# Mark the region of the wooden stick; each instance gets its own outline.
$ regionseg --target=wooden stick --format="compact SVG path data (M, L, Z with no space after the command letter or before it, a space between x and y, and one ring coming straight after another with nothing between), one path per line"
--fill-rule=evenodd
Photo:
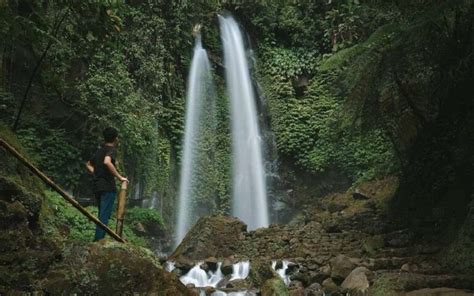
M90 220L97 225L101 227L111 236L115 239L120 242L125 243L125 240L123 239L112 230L84 208L70 195L62 189L50 179L30 162L5 141L4 139L0 138L0 144L4 149L10 153L32 171L37 176L54 190L60 194L63 198L71 204Z
M126 182L122 182L122 183L118 198L117 217L116 233L122 238L123 224L125 212L126 193L128 182L124 181Z

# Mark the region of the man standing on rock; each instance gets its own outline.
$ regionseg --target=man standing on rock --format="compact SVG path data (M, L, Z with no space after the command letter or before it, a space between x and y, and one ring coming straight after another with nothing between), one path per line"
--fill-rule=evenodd
M118 144L118 131L112 127L108 127L103 131L104 143L97 151L91 159L87 162L86 167L90 174L93 174L93 189L96 199L97 199L99 220L107 226L113 209L117 193L117 190L114 178L115 177L122 182L128 182L128 179L120 174L116 168L115 164L116 156L116 151ZM105 236L105 230L101 227L97 225L94 240L95 241L102 240Z

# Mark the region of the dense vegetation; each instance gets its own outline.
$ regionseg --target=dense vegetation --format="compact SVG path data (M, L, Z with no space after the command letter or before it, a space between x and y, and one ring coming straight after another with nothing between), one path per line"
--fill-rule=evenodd
M0 120L14 131L37 164L56 180L79 196L89 196L88 181L83 165L99 143L101 129L108 125L116 126L121 133L120 168L131 178L133 186L140 184L140 196L150 197L156 191L162 200L165 220L173 220L184 117L185 83L193 46L192 27L201 22L203 41L213 62L218 98L216 105L217 125L208 130L206 143L213 151L201 160L208 165L202 172L204 188L194 198L197 205L209 211L225 212L229 209L230 151L227 102L224 84L217 13L232 13L242 25L254 54L252 70L260 95L261 125L272 131L265 133L266 149L270 161L276 162L281 179L273 179L272 203L297 204L284 193L290 188L304 193L297 197L302 200L389 174L400 174L403 178L398 206L415 208L429 200L426 216L441 206L446 191L459 182L465 189L452 211L464 218L472 189L465 181L472 176L472 169L456 165L467 158L473 104L466 95L471 91L468 81L472 74L472 1L378 1L372 0L296 1L235 1L204 1L198 4L187 1L18 1L0 1L0 109ZM447 153L460 162L447 158L439 168L433 168ZM418 187L412 184L423 174L426 182Z

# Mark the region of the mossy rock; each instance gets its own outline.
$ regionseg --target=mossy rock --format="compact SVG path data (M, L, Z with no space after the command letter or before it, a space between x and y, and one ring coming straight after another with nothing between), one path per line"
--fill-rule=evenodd
M247 226L240 220L234 217L217 216L208 216L200 218L191 230L187 234L183 240L170 257L171 260L182 262L188 262L194 260L199 260L210 257L221 258L226 258L235 254L239 247L240 242L244 239Z
M162 269L158 261L149 250L140 247L104 240L99 243L71 243L67 245L64 254L64 260L50 269L43 283L43 288L46 293L59 294L64 292L97 295L129 295L137 293L164 295L188 295L189 291L182 285L174 274L166 272Z
M267 261L252 261L251 263L251 267L248 280L251 282L254 287L261 287L268 280L273 278L278 277L278 276L271 266Z
M275 277L270 279L266 280L261 289L261 295L264 296L285 296L289 295L289 293L288 289L281 278L279 277Z

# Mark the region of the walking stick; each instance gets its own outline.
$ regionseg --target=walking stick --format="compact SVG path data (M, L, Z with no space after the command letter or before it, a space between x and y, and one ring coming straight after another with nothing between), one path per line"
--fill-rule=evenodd
M126 181L122 182L118 198L117 214L117 218L116 233L122 238L123 224L125 212L126 192L128 183L129 182Z

